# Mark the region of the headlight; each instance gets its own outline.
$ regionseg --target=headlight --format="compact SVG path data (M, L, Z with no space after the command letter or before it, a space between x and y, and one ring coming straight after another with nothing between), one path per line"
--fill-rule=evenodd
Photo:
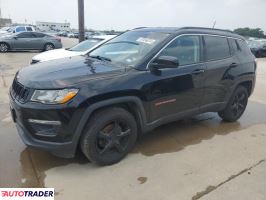
M61 90L35 90L31 98L31 101L40 102L46 104L61 104L65 103L69 101L78 93L78 89L63 89Z

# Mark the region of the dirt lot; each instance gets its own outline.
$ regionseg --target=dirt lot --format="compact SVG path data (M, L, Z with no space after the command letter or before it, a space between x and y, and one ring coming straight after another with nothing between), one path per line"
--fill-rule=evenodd
M105 167L99 167L90 163L80 154L74 159L63 159L55 157L45 152L27 148L20 140L10 116L7 92L16 71L29 63L30 59L37 52L16 52L14 53L0 54L0 172L0 187L54 187L57 195L55 199L84 199L127 200L131 199L144 200L151 199L156 200L193 199L224 200L235 199L248 200L252 199L261 200L266 200L266 91L266 59L258 59L257 84L246 111L242 118L237 123L223 123L216 114L208 113L185 120L163 126L155 130L141 139L133 151L126 158L116 165ZM77 40L63 39L64 47L72 46Z

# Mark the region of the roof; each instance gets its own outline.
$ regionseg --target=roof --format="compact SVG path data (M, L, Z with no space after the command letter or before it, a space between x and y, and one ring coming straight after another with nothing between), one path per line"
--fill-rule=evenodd
M199 27L156 27L152 28L146 27L142 27L138 28L132 30L134 31L146 31L157 32L173 34L184 34L188 33L188 34L192 33L199 34L207 34L220 35L229 37L233 37L241 39L245 39L243 37L229 30L218 29Z

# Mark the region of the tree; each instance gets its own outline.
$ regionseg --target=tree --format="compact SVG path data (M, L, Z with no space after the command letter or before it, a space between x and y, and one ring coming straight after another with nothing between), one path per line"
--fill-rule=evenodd
M266 35L264 35L264 31L262 29L258 28L252 29L247 27L245 28L239 28L234 30L234 32L240 35L245 36L260 38L266 38Z

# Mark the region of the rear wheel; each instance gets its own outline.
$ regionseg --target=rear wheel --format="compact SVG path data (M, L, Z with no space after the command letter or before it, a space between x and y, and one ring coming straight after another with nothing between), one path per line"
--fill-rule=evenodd
M248 93L247 89L243 86L239 85L231 97L226 108L218 113L220 117L224 120L229 122L233 122L237 120L241 117L245 110L248 102Z
M122 108L114 107L116 108L111 108L105 109L96 113L89 122L87 126L81 139L81 147L82 151L88 159L100 165L110 165L118 162L127 155L129 151L133 148L135 143L137 139L137 126L136 122L134 118L129 112Z
M49 43L47 43L46 45L45 43L44 50L45 51L53 50L55 48L53 44Z
M9 46L5 43L0 43L0 52L4 53L7 52L8 52L9 48Z

